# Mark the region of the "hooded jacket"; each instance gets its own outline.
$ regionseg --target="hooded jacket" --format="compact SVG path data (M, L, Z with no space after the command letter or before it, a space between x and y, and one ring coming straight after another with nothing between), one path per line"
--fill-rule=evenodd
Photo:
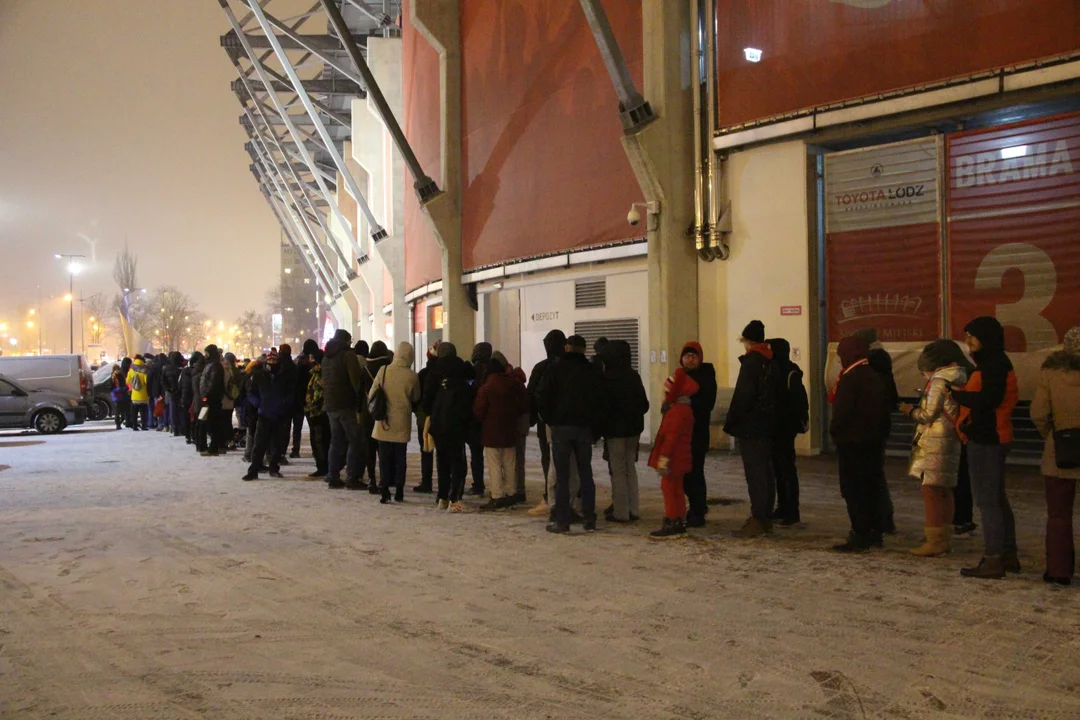
M808 430L809 418L809 400L804 384L804 377L802 369L790 360L790 343L784 339L770 339L768 343L774 354L773 361L777 367L779 386L776 405L776 436L787 437L804 433Z
M706 450L708 446L712 413L715 406L718 392L715 368L711 363L705 363L702 345L696 341L691 341L686 343L680 354L680 358L689 351L695 352L701 360L699 367L694 371L686 370L687 374L697 383L699 390L691 397L691 405L694 415L694 436L698 443L704 441Z
M594 429L600 420L606 416L606 398L603 389L603 377L595 365L588 360L584 354L576 352L568 352L544 374L536 394L540 415L549 426L556 427L570 427Z
M775 409L778 373L772 363L773 353L766 343L753 344L747 353L740 357L741 367L728 411L724 431L728 436L745 439L758 439L771 438L775 430Z
M530 374L527 385L527 390L530 398L531 410L531 424L535 425L543 421L538 412L537 392L545 373L565 353L566 336L561 330L552 330L545 337L543 342L546 353L546 358L535 365Z
M164 390L162 380L162 373L167 362L166 358L162 355L157 355L147 365L147 380L151 399L155 400L164 394Z
M936 369L928 384L919 404L911 413L911 419L917 424L909 468L909 475L926 485L951 488L956 486L960 467L962 445L956 426L959 407L946 388L951 384L963 384L968 376L962 367L953 366Z
M140 359L136 359L128 373L126 380L129 388L131 388L131 401L136 404L148 404L150 397L150 392L147 374L147 368L144 362ZM138 375L140 389L134 389L135 379Z
M423 410L431 419L430 434L439 441L464 443L471 425L475 393L469 383L472 378L472 366L457 356L455 347L445 342L439 345L438 356L427 377L423 395Z
M163 393L167 393L173 398L178 401L180 400L180 391L179 382L182 369L182 357L180 353L174 351L168 355L166 363L162 369L161 380Z
M668 408L654 442L648 465L666 477L681 479L693 469L691 448L694 420L691 404L691 398L698 390L698 385L683 368L679 367L672 378L665 385L665 404ZM661 458L667 458L667 466L661 470L660 463Z
M220 351L215 345L209 345L207 349L205 366L200 378L200 391L203 398L210 404L220 403L225 393L224 368Z
M965 332L979 340L983 348L972 356L977 366L964 388L953 390L953 397L961 407L959 425L961 431L968 441L980 444L999 445L1011 443L1013 437L1012 412L1019 399L1017 379L1011 362L1004 350L1004 327L993 317L978 317L965 327Z
M640 376L633 368L630 344L625 341L616 340L609 343L604 350L604 392L608 403L601 427L604 438L638 438L644 431L644 415L648 412L650 407L646 391Z
M181 370L179 382L180 392L180 402L183 408L190 408L195 393L193 379L195 371L195 366L198 362L203 360L202 354L196 351L190 356L188 365Z
M289 373L280 362L275 363L268 362L262 369L252 373L248 395L249 404L258 407L258 417L273 421L285 419L291 417L293 400L295 389L293 383L296 376Z
M853 444L882 443L884 429L889 421L889 411L884 385L878 373L869 365L868 356L870 349L866 341L856 337L847 337L840 341L838 352L843 368L835 393L830 433L837 444Z
M1041 469L1044 476L1066 479L1080 480L1080 469L1064 469L1057 467L1055 447L1054 432L1067 429L1080 428L1080 355L1059 351L1050 355L1042 367L1030 409L1033 422L1046 441L1043 452Z
M525 386L518 378L511 375L498 362L488 362L489 376L477 392L473 407L474 416L480 424L480 437L484 448L507 448L516 447L519 438L518 422L522 415L528 413L528 398Z
M493 354L493 346L487 342L480 342L474 346L471 357L471 361L478 387L483 384L486 380Z
M200 353L194 353L193 357L198 356L194 363L191 374L193 397L191 406L192 412L192 419L197 418L203 404L203 395L201 391L201 378L207 364L205 356Z
M327 343L321 367L321 372L323 387L323 407L326 412L349 410L356 411L359 407L359 393L361 386L361 368L355 352L351 347L351 337L346 331L338 330L334 337Z
M415 408L422 398L422 393L417 374L413 370L414 350L412 345L403 341L399 346L393 362L387 365L377 374L368 397L369 401L373 397L377 389L381 387L386 392L388 413L386 421L375 423L372 438L378 441L396 443L408 443L412 434L412 416Z

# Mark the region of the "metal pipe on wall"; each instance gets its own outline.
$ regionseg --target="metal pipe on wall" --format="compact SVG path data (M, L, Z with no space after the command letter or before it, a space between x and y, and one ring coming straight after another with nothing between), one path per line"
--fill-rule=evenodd
M716 155L711 146L716 131L717 101L716 0L702 0L705 8L704 18L705 34L706 118L706 127L705 148L707 163L706 191L708 198L707 204L706 229L708 236L709 261L714 260L718 237L716 219L718 208L718 184Z
M693 97L694 138L693 143L695 156L694 201L694 220L693 231L696 249L703 259L709 259L705 256L707 237L706 218L710 214L707 205L705 173L705 147L703 143L705 134L702 95L704 89L702 78L703 71L702 36L704 29L704 22L701 16L702 8L701 0L690 0L690 10L691 24L690 35L693 82L692 89Z

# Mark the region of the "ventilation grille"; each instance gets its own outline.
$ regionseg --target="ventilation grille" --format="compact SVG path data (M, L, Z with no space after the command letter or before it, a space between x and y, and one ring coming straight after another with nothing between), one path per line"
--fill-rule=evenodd
M592 346L599 338L604 337L610 341L619 340L625 341L630 345L632 364L635 370L639 370L639 347L640 343L639 326L639 319L622 319L575 322L574 328L575 334L582 336L586 341L591 355Z
M575 309L606 308L606 279L591 281L581 281L576 283L575 288Z

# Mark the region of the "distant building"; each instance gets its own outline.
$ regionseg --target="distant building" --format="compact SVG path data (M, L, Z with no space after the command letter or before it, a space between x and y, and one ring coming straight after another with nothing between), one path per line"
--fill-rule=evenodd
M319 299L317 286L304 261L298 254L294 246L283 235L280 247L280 280L282 304L280 310L282 314L282 333L276 342L292 344L295 352L299 353L299 346L305 339L319 337L318 303Z

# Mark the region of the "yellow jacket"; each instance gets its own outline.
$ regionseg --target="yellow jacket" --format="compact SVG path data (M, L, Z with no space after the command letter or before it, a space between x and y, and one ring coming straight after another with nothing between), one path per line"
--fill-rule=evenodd
M149 393L148 382L145 364L140 360L136 360L133 364L128 373L126 379L127 384L131 391L131 401L134 403L141 403L145 404L149 402ZM141 389L136 390L133 383L137 374L139 377Z

